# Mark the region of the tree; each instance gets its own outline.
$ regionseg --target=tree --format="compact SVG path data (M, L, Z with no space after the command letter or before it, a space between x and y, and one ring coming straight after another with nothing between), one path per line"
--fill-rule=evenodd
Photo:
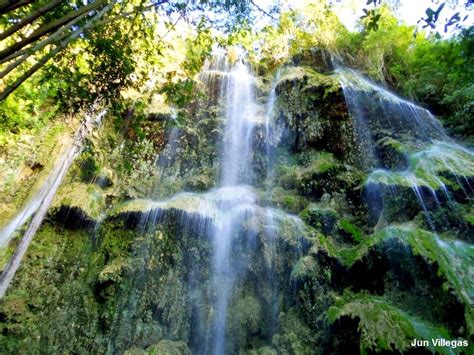
M154 0L119 1L115 0L94 0L85 5L80 1L67 2L55 0L31 2L8 0L0 0L0 11L8 15L1 20L4 30L0 35L5 45L0 51L0 62L3 66L0 75L6 85L0 95L0 101L4 99L60 52L67 48L76 40L97 37L95 33L101 33L105 27L120 20L125 20L131 26L124 25L116 29L129 31L122 34L140 36L144 33L136 30L154 26L147 22L146 13L155 12L168 19L168 23L172 27L174 22L172 18L178 15L189 22L199 22L197 12L203 13L207 11L231 14L220 21L222 26L240 22L249 17L250 7L256 5L251 1L224 0L178 1ZM96 40L89 43L98 43Z
M441 12L447 7L455 8L456 6L463 5L466 9L470 9L474 5L474 0L447 0L441 2L433 1L435 8L428 7L425 12L426 16L421 18L418 22L422 24L422 28L428 28L435 30L440 19ZM372 6L372 8L366 9L368 8L363 9L364 15L360 18L366 21L367 25L366 26L368 30L377 30L378 26L378 22L380 19L380 14L378 9L383 2L380 0L367 0L367 6ZM462 19L459 11L453 14L446 19L443 27L445 34L453 26L460 30L462 29L468 18L466 14ZM399 0L387 0L386 3L395 7L399 5ZM438 37L440 37L440 33L436 33Z

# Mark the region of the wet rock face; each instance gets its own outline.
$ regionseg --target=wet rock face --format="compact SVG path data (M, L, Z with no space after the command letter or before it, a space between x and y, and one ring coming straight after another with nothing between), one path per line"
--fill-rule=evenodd
M341 86L335 77L323 75L308 67L291 67L284 70L281 78L277 85L276 89L278 96L276 117L277 123L283 126L285 130L281 140L287 147L291 147L297 152L310 148L325 150L333 153L337 156L349 160L354 156L353 145L352 123L348 115L344 97Z
M15 302L23 302L48 316L38 324L37 333L48 340L35 346L41 349L60 348L65 352L74 351L79 340L82 347L99 354L106 351L135 353L143 348L146 354L158 351L170 351L165 353L206 353L206 343L211 341L212 334L208 332L212 318L215 293L212 277L212 242L209 231L212 226L209 220L199 215L199 208L193 214L180 209L177 201L168 210L157 213L144 201L128 205L103 221L93 236L83 230L45 226L32 248L32 253L47 253L38 265L32 258L24 263L24 272L19 275L17 290L27 287L34 275L39 275L37 287L42 290L40 298L31 298L28 294L12 291L11 296L0 308L1 315L12 320L21 315L13 310ZM236 282L227 317L228 333L227 349L229 353L237 353L241 349L270 341L276 330L278 315L292 305L292 289L288 288L293 263L312 245L304 229L298 230L297 218L276 212L271 225L265 217L266 211L255 214L246 214L241 228L234 234L228 262L242 275ZM27 320L19 331L25 339L22 344L10 345L16 347L28 346L37 338L28 332ZM90 334L86 339L80 336L84 326ZM50 281L58 276L63 280L57 284ZM56 253L54 248L64 249L65 253ZM70 323L82 325L71 329ZM289 330L279 329L282 335Z
M375 153L379 158L380 163L382 168L393 170L403 170L407 169L409 165L408 156L402 149L402 143L391 138L386 137L376 142L375 148Z
M306 223L322 232L327 235L333 234L336 230L336 224L338 217L336 212L332 210L324 208L321 208L314 204L310 204L301 214L302 218Z
M316 70L321 73L329 74L334 70L331 60L331 54L325 51L318 48L313 48L308 50L302 51L293 56L291 60L293 66L305 66L310 67Z
M158 119L160 138L155 187L132 196L115 189L122 184L116 171L106 171L102 159L83 159L87 172L63 186L10 291L0 305L0 353L32 352L158 354L206 354L211 351L218 293L224 287L213 279L215 243L223 241L222 229L215 228L219 221L239 221L231 233L229 252L224 262L234 273L226 313L225 353L278 354L351 353L355 348L370 352L408 352L407 341L414 337L473 338L472 283L474 213L471 204L474 168L471 154L452 142L433 142L423 146L406 130L386 129L383 116L368 123L375 133L368 138L381 164L371 171L360 163L361 143L340 84L323 57L322 52L298 54L275 85L274 127L266 127L261 109L267 104L268 84L257 89L258 121L253 129L251 164L253 188L246 186L218 186L224 122L223 108L218 106L222 73L209 73L207 94L180 117L184 125ZM371 101L367 112L380 116L384 110ZM120 164L136 167L133 156L122 156ZM228 211L237 213L238 219L225 219ZM94 179L95 175L105 179L105 183Z

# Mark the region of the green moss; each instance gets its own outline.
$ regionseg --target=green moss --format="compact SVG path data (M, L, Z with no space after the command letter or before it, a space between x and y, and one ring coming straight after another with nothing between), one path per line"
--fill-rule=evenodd
M291 280L298 281L302 282L318 273L319 269L318 265L315 259L311 256L306 256L301 258L297 261L293 267L291 274Z
M432 233L418 228L411 224L403 224L401 225L394 225L387 227L370 237L365 239L358 245L354 247L338 250L333 247L327 249L332 250L333 255L339 258L343 264L349 267L367 255L370 250L384 242L395 239L410 247L413 253L422 257L426 262L438 265L439 274L446 280L444 288L452 292L465 307L465 318L469 332L474 332L474 312L471 305L474 303L474 286L472 279L474 260L474 249L472 246L460 241L444 239ZM330 243L326 240L326 244Z
M200 214L205 217L214 217L217 212L217 208L213 201L210 200L197 193L181 193L168 200L162 201L154 201L146 199L133 199L119 205L112 210L109 215L111 217L133 213L137 213L146 214L153 210L157 209L166 210L175 209L190 213Z
M200 174L191 176L184 181L184 185L185 189L193 191L204 191L208 190L214 186L215 182L215 178L212 174L212 172L208 171L209 172L204 172Z
M191 355L191 352L185 343L180 341L162 340L157 345L152 345L146 349L145 354L148 355Z
M471 225L474 226L474 213L471 213L463 215L464 220Z
M102 189L93 184L75 183L71 183L61 186L54 199L51 207L55 210L59 209L60 207L77 208L84 213L84 214L92 219L97 220L102 212L105 210L105 198Z
M438 352L442 354L447 354L460 353L464 349L452 349L448 347L434 347L430 340L443 338L448 340L452 339L446 330L423 321L395 307L389 303L382 297L363 294L359 294L353 295L348 293L337 300L335 305L329 308L328 313L328 321L332 323L345 316L355 319L359 319L358 330L360 333L360 349L362 354L367 350L378 352L383 350L392 351L398 351L402 352L411 348L410 344L414 339L425 340L429 340L428 349L434 352Z
M340 84L336 77L328 75L322 74L310 67L304 66L291 66L286 68L283 72L277 85L277 86L284 82L305 81L306 83L305 89L322 87L326 88L326 95L332 92L340 90Z
M328 152L322 151L309 150L299 156L299 160L298 164L282 164L276 167L277 175L277 180L280 185L287 189L295 189L302 195L315 196L320 195L327 190L336 190L348 182L338 181L337 174L344 169L343 167L333 154Z
M462 177L474 177L474 155L467 150L459 146L453 144L442 142L438 142L423 149L410 154L409 159L409 168L404 171L399 171L377 170L370 174L367 180L368 183L408 187L408 188L427 187L433 190L437 190L445 187L445 185L459 188L459 184L462 183Z
M322 174L338 167L338 161L334 157L332 153L321 151L310 150L301 154L300 159L301 163L305 168L303 172L307 171L313 174Z
M290 213L298 213L307 205L307 200L303 197L298 195L295 190L288 190L281 187L274 187L266 198L272 205L276 207L284 210Z
M241 349L245 347L245 345L251 343L251 335L256 334L262 331L262 308L258 300L252 296L246 295L248 296L239 297L234 304L230 306L229 312L227 316L228 329L227 330L228 336L232 339L235 344L237 349Z
M278 353L274 348L267 346L263 347L262 347L257 350L256 355L277 355Z
M311 203L302 211L300 215L304 222L316 229L326 234L331 234L335 232L336 228L336 224L338 216L336 212L331 209L326 207L322 207L315 203Z
M278 333L273 336L272 343L274 348L277 349L278 353L289 354L310 354L314 349L314 343L316 334L302 322L302 320L298 313L293 309L291 309L286 313L280 313L279 318L280 329Z
M339 222L340 228L346 232L346 233L350 234L355 242L360 243L363 239L363 234L361 230L356 226L351 223L347 220L342 218Z

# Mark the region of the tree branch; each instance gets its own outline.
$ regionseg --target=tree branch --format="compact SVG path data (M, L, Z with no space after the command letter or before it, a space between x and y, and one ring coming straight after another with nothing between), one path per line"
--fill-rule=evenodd
M85 13L88 13L96 9L102 5L107 1L105 0L98 0L86 6L84 6L53 22L45 25L34 31L31 35L20 41L8 47L0 52L0 59L2 59L17 51L21 49L27 45L34 42L43 36L59 28L73 19Z
M0 34L0 41L10 36L25 26L31 23L44 14L58 5L64 1L60 0L53 0L41 8L34 11L30 14L21 19L19 22L10 27Z
M250 0L250 2L257 10L261 12L265 15L274 20L278 20L275 17L268 12L263 9L252 0Z
M16 9L27 5L32 3L36 1L37 0L21 0L17 1L11 0L2 0L4 1L0 1L0 15L10 12Z
M7 62L19 56L26 54L31 55L33 54L47 45L52 43L57 40L60 40L66 36L63 35L67 35L66 31L70 29L71 27L84 18L89 15L86 13L71 21L63 27L59 29L50 36L32 46L19 51L17 51L6 57L0 60L0 64Z
M67 47L68 44L76 39L86 30L92 27L95 21L99 20L103 15L111 9L115 2L114 1L107 5L101 10L89 21L81 28L75 31L72 35L62 42L55 48L41 59L27 71L21 76L12 84L7 87L0 95L0 101L4 100L26 80L37 71L53 57L62 50Z

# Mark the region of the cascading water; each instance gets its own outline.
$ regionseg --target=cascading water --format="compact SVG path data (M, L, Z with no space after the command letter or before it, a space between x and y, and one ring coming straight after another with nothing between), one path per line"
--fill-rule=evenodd
M252 134L255 127L256 111L256 104L253 90L254 80L247 67L240 61L235 64L223 84L225 85L224 91L226 98L226 124L223 153L222 166L222 186L229 186L248 182L251 174L249 169L252 155Z
M220 169L220 188L214 190L205 195L205 199L217 207L213 220L213 226L210 233L213 247L212 282L215 295L210 340L200 352L206 353L221 354L226 353L228 344L226 339L228 310L229 302L234 295L234 291L245 278L246 268L251 268L239 256L233 255L233 249L240 248L243 253L251 253L246 249L254 243L255 235L247 230L249 221L255 219L265 220L263 233L268 245L269 262L267 275L268 279L275 279L273 273L272 257L275 253L273 242L279 226L283 220L291 221L295 226L295 232L303 234L300 228L301 221L295 217L282 214L270 208L259 207L257 195L249 185L253 180L254 139L257 125L264 125L265 133L265 143L266 175L268 180L270 173L270 158L272 146L276 144L278 132L273 132L273 113L276 96L275 88L279 75L275 79L265 109L257 104L254 91L255 79L246 65L240 60L232 66L220 56L213 63L207 64L201 76L213 96L218 98L223 106L226 120L223 136L223 144ZM268 322L275 326L277 316L278 302L274 297L271 302L271 308L268 312ZM278 282L272 282L272 294L277 295ZM265 122L260 122L259 111L265 111ZM215 91L218 82L220 86L220 93Z
M98 191L106 201L102 218L91 214L92 193L77 207L61 195L60 209L76 208L75 217L84 213L100 225L92 236L85 224L63 222L54 208L32 247L0 310L5 344L21 351L52 352L222 354L345 353L354 347L371 351L409 351L407 347L394 348L393 327L398 328L395 340L410 337L466 337L473 332L473 287L470 267L474 258L471 221L474 162L471 152L450 140L429 112L391 94L350 71L339 70L347 100L346 105L339 81L325 70L323 74L308 65L284 68L280 79L278 71L271 86L240 61L232 65L222 56L207 64L196 83L196 95L175 125L166 106L158 122L146 122L159 151L155 172L141 190L128 189L143 181L122 171L123 163L132 161L137 155L107 158L109 144L93 146L93 155L102 168L112 171L110 185ZM371 219L361 194L372 185L383 191L383 218ZM83 176L72 176L65 184L78 185L96 193L95 183L83 181ZM447 196L460 210L449 214ZM153 168L153 159L148 156L139 160ZM453 226L456 218L465 220L466 227ZM369 158L357 161L357 152ZM418 308L419 299L427 300ZM24 317L23 309L33 316Z
M428 143L434 140L449 141L439 121L427 110L397 96L385 89L371 82L352 70L344 68L337 68L337 73L346 98L346 102L354 120L354 127L359 141L362 159L367 167L379 167L381 163L379 154L374 149L378 140L383 138L390 133L394 138L409 138L415 143Z
M366 190L369 196L380 194L380 187L384 185L391 195L397 194L397 186L411 189L422 210L428 213L430 202L439 208L441 204L439 194L448 201L452 198L442 176L443 172L452 175L466 196L472 191L471 183L467 176L474 175L474 153L455 143L447 136L440 123L429 111L399 97L364 78L353 70L338 68L337 73L346 98L346 102L353 119L354 129L358 139L361 162L370 173L366 183ZM384 150L388 147L392 149L390 155L399 154L402 162L391 164L384 161ZM429 228L435 231L436 228L430 218L426 217ZM369 205L375 202L369 200Z
M239 233L244 215L257 200L251 190L234 186L249 181L250 175L249 169L251 157L252 133L254 128L255 110L255 102L253 90L253 78L248 69L242 62L238 61L231 70L229 74L223 82L223 91L226 103L226 126L224 136L224 143L221 172L223 189L218 191L223 197L219 205L223 212L220 219L216 221L213 233L214 257L214 283L217 295L216 300L214 322L214 338L212 348L212 353L221 354L225 352L225 339L227 307L236 271L232 269L229 257L233 236Z

